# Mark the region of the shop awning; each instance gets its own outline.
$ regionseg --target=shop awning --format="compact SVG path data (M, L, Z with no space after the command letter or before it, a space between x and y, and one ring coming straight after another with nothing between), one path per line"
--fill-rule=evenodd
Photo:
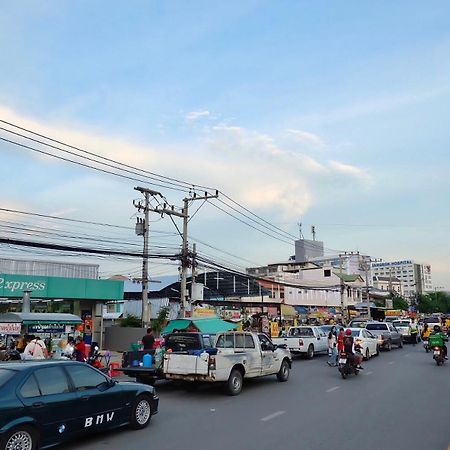
M72 314L58 313L21 313L8 313L0 314L0 323L21 323L24 325L47 324L65 324L69 325L82 323L81 318L77 316Z
M178 319L170 321L168 325L162 330L162 333L165 334L173 332L173 330L178 330L183 331L192 326L193 326L201 332L214 334L222 332L230 331L236 329L238 325L233 323L216 318L202 318L200 319Z
M281 316L284 318L295 318L297 314L297 312L295 308L293 306L285 304L281 304Z

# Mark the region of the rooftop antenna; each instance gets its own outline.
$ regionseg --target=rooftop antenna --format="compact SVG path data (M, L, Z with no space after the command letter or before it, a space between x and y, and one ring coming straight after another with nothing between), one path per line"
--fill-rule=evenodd
M299 231L299 238L302 240L304 240L304 237L302 231L302 223L300 222L298 223Z
M313 240L314 242L316 239L316 230L314 225L312 225L311 229Z

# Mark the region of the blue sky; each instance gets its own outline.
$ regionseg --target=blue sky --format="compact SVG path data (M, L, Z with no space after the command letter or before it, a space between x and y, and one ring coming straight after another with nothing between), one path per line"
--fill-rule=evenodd
M298 1L208 1L179 1L91 2L29 1L4 3L0 16L2 68L0 72L0 117L23 123L99 153L167 175L220 188L272 222L296 235L298 220L304 221L306 234L313 223L329 249L360 250L383 259L412 258L432 265L436 285L450 288L449 195L450 30L448 26L450 6L447 1L314 2ZM132 214L133 185L29 154L0 142L3 165L8 167L1 180L0 203L21 209L129 224ZM281 260L293 253L293 248L253 232L206 206L192 223L192 234L215 246L259 263ZM167 193L173 203L181 204L181 197ZM157 226L168 229L170 225L161 221Z

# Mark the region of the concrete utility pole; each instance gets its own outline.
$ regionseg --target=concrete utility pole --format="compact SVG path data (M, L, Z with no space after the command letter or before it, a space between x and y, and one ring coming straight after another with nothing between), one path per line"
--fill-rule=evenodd
M205 191L204 196L198 196L194 193L193 197L185 198L183 201L183 223L182 244L181 267L181 289L182 318L186 317L186 313L189 302L188 301L187 276L187 272L190 265L189 260L188 235L189 211L189 202L198 200L202 200L206 201L213 198L218 198L219 194L217 190L214 196Z
M343 262L342 257L348 255L346 251L345 254L339 254L339 262L340 284L340 297L341 311L343 323L345 324L347 319L347 309L344 300L344 291L343 268Z
M149 273L148 269L149 251L149 222L150 200L150 196L161 196L160 192L141 187L135 187L135 189L144 195L144 205L141 201L133 203L140 213L142 209L144 213L144 218L143 222L138 222L136 228L136 233L139 235L143 235L143 252L142 275L142 327L145 328L149 326L151 314L148 298L148 285Z

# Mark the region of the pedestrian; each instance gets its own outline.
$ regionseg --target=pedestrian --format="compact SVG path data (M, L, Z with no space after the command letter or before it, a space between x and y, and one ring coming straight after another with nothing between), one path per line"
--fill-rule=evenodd
M29 336L30 341L25 348L23 355L23 359L44 359L48 358L48 352L44 342L40 338L33 336Z
M344 350L344 338L345 336L343 327L341 327L338 334L337 339L337 346L338 354L340 355Z
M413 345L414 347L417 343L417 340L418 330L417 326L415 322L415 319L413 318L410 324L409 330L410 328L410 334Z
M327 362L329 366L335 367L337 364L337 340L336 329L333 325L328 335L328 352L329 358Z
M155 339L153 335L151 327L146 330L146 335L142 338L143 348L144 351L147 351L152 350L154 345Z
M80 336L79 335L76 339L75 344L75 357L76 361L82 362L86 362L86 346L82 337Z

